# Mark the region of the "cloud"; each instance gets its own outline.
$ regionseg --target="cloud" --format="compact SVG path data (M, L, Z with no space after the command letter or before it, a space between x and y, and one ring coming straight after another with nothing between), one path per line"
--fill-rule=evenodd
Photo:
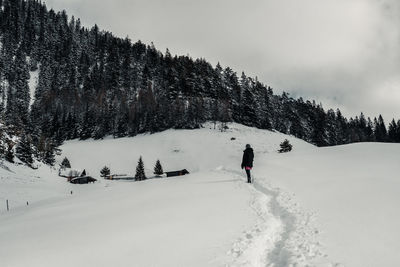
M399 94L400 72L400 2L396 0L207 0L198 1L191 0L116 0L112 1L78 0L49 0L46 4L59 10L65 8L69 13L81 18L84 25L91 26L96 23L102 28L113 32L121 37L129 36L134 41L140 39L147 43L153 41L160 50L170 49L173 54L189 54L194 57L203 57L215 64L220 61L224 66L230 66L239 72L243 71L274 87L277 92L284 90L289 91L292 95L315 99L324 103L324 107L341 108L347 116L356 116L362 111L369 116L375 116L381 113L389 120L393 117L400 118L400 98Z

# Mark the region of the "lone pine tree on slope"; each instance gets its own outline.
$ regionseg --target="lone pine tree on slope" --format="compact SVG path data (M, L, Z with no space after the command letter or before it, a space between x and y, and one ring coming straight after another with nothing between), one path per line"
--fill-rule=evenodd
M144 164L141 156L140 156L137 167L136 168L135 180L138 181L139 181L147 179L147 177L145 175L144 168Z
M162 166L160 162L160 160L157 160L156 164L154 168L154 174L158 175L162 175L164 173L163 170Z
M62 161L60 165L60 168L63 169L67 168L71 168L71 166L70 162L66 156Z

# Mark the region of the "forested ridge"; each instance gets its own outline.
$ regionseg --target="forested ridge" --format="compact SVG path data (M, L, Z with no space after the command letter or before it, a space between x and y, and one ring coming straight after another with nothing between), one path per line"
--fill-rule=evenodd
M99 139L111 134L115 137L132 136L145 132L156 132L171 128L186 129L198 128L205 121L235 122L264 129L272 129L295 136L319 146L326 146L367 141L390 142L400 142L400 121L392 120L387 128L382 116L371 119L362 115L348 119L342 116L340 110L324 110L321 104L300 98L295 100L286 93L277 96L270 87L244 73L238 74L229 67L213 66L204 59L194 59L188 56L172 56L168 50L162 53L152 45L146 45L139 41L134 43L128 38L116 38L112 33L99 29L96 25L89 29L82 26L79 19L69 18L65 11L59 12L48 10L44 4L36 0L0 0L0 114L2 139L0 143L1 155L11 161L13 152L25 162L27 157L18 155L26 153L49 164L53 164L56 148L65 140L77 138L83 139L92 138ZM15 135L21 137L16 145L9 137Z

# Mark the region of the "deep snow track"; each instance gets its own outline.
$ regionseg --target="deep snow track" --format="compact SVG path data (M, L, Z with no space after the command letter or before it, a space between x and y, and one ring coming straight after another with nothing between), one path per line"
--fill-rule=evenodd
M248 188L252 195L252 199L250 203L250 206L254 211L257 216L256 224L250 229L244 232L240 238L234 243L232 249L227 253L233 256L233 261L227 264L227 266L267 266L268 262L268 254L274 249L275 245L281 238L281 233L284 227L281 220L270 211L271 196L263 193L257 190L252 186L240 181L241 176L238 172L232 171L228 172L238 178L240 185Z
M262 186L256 180L253 183L255 189L264 194L270 196L270 200L269 205L270 210L275 217L279 219L282 225L282 229L280 233L280 238L275 244L275 246L272 251L269 252L267 261L268 260L269 263L273 263L277 266L288 266L288 262L291 257L292 259L293 253L289 250L285 246L289 238L291 233L294 232L296 219L294 215L289 212L280 205L277 199L280 193Z
M247 185L253 196L253 200L250 204L258 217L256 224L252 229L244 233L242 237L234 244L230 252L236 259L228 266L269 266L274 267L299 266L338 266L329 262L326 255L321 252L321 244L317 241L319 230L314 226L315 214L303 212L298 204L294 203L293 197L279 189L274 188L269 185L265 179L256 177L251 185ZM239 176L243 179L243 174L237 171L229 170L234 176Z

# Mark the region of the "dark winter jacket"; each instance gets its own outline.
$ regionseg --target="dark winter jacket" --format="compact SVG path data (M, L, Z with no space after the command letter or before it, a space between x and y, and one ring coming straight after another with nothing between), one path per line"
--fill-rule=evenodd
M254 156L253 149L251 148L246 148L244 151L241 167L243 168L246 167L253 167L253 162Z

